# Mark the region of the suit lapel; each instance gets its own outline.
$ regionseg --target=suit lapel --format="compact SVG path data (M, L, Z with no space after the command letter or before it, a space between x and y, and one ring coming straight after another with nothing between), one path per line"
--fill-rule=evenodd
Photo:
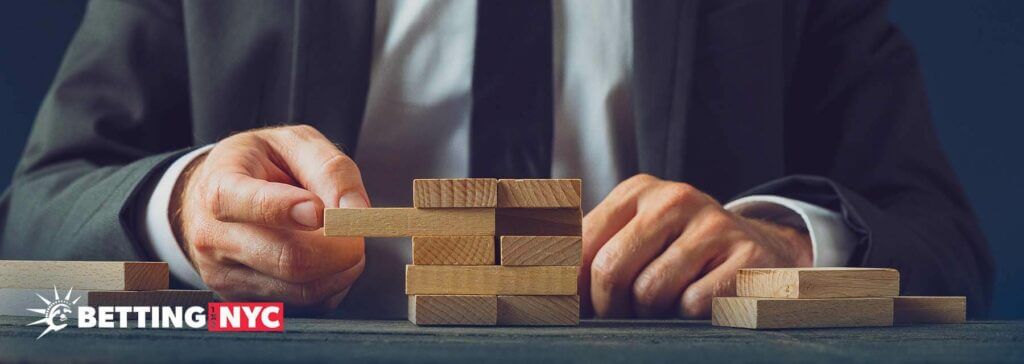
M375 5L375 0L350 0L342 1L320 0L296 0L292 67L288 114L289 121L313 124L325 134L334 138L346 148L348 153L354 153L365 108L369 84Z
M662 1L633 0L634 50L634 117L636 124L639 168L641 172L672 179L680 179L685 142L682 137L685 130L685 117L689 104L692 63L696 24L697 0L666 0Z

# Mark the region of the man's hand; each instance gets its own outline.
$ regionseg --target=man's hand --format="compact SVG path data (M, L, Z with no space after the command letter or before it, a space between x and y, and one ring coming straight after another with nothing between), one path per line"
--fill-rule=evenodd
M321 231L324 207L368 207L369 203L358 169L354 162L314 128L307 126L289 126L249 131L223 139L204 157L193 162L179 180L171 204L172 224L183 249L196 267L205 283L222 297L231 300L278 300L298 308L319 311L331 309L339 304L364 268L364 242L362 238L326 238Z
M724 210L717 201L693 187L683 183L664 181L648 175L637 175L618 185L603 202L585 217L583 224L583 263L579 284L581 299L585 310L590 309L599 317L657 317L674 314L687 318L703 318L709 316L712 296L735 295L735 270L747 267L803 267L812 265L812 249L807 233L765 222L743 218Z

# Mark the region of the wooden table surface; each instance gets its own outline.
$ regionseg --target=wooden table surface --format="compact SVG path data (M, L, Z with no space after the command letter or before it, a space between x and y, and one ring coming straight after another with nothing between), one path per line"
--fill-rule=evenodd
M962 325L925 325L885 328L817 329L762 331L713 327L706 321L584 321L580 327L526 328L417 327L405 321L368 321L288 318L285 333L213 333L201 330L93 329L68 328L36 340L42 328L38 326L25 327L33 318L0 316L0 362L42 361L47 362L178 362L186 360L250 362L368 361L465 362L525 362L533 364L544 362L673 362L766 362L1024 362L1024 321L977 321Z

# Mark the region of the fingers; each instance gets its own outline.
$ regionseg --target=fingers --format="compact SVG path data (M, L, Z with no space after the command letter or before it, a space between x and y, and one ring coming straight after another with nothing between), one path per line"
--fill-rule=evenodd
M321 310L332 308L342 301L338 296L346 292L362 272L366 261L361 259L356 265L348 269L314 281L305 283L293 283L282 281L240 265L229 265L210 270L202 276L207 285L225 299L235 301L281 301L288 305L297 308L311 308Z
M241 263L261 273L286 282L295 283L306 283L334 273L349 269L360 262L364 254L363 238L325 238L319 231L309 232L293 231L265 228L254 226L235 226L227 231L221 243L221 253L230 254L230 261ZM228 260L220 259L221 264Z
M629 179L620 184L597 206L584 217L582 235L583 239L582 266L578 279L578 284L581 306L581 316L590 317L593 313L591 294L592 264L595 256L611 237L625 226L636 215L636 197L642 190L641 186L648 181L656 178L646 175L640 175Z
M632 310L633 283L640 271L662 251L667 241L674 238L678 231L680 222L686 223L681 210L675 209L649 211L638 215L608 241L595 257L592 266L591 297L595 313L601 317L630 317Z
M362 182L360 171L353 160L342 152L317 130L308 126L303 125L267 130L274 136L266 139L272 150L285 165L280 167L286 170L304 187L318 196L328 208L344 207L351 208L368 207L369 200Z
M322 225L322 213L324 205L316 195L303 189L283 183L261 180L241 173L229 172L222 172L213 175L209 184L204 187L205 191L203 199L206 208L218 221L245 223L302 230L316 230ZM216 170L227 170L212 166Z
M679 299L678 314L681 318L700 319L709 317L711 312L711 302L713 297L724 296L735 296L735 276L737 270L747 266L746 261L742 255L732 255L723 263L712 270L685 289Z
M652 261L637 277L633 284L634 311L638 317L646 318L661 317L671 308L685 288L698 278L707 265L712 255L711 243L702 237L693 236L687 232L673 243L659 256Z

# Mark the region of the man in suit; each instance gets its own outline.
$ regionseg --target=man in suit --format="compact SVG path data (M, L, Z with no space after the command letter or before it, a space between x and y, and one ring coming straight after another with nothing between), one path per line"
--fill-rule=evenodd
M932 131L917 63L907 40L888 22L882 1L643 1L305 0L283 1L93 0L42 107L12 185L0 201L0 256L6 259L167 260L177 285L211 288L229 300L280 300L295 308L333 309L345 314L392 318L404 314L401 266L409 260L406 241L322 237L322 208L408 205L412 177L583 177L585 186L584 255L579 284L584 308L600 317L707 317L712 296L731 292L736 268L861 265L901 269L903 294L967 295L971 315L984 314L991 294L992 263L983 236Z

